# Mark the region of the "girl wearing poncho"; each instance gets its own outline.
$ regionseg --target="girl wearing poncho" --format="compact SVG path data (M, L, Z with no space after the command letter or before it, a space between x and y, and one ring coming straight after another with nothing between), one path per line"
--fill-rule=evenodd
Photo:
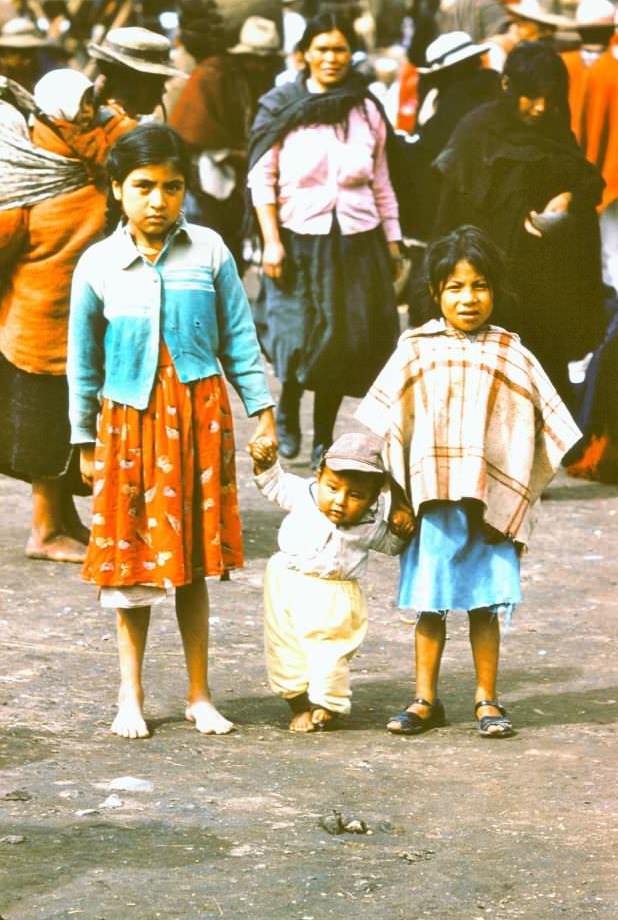
M416 610L418 617L416 632L416 699L388 723L389 731L413 735L444 723L444 709L437 696L439 668L445 637L445 614L452 609L468 610L477 681L474 707L482 736L502 736L513 733L511 723L495 697L500 635L497 614L504 610L509 616L520 598L519 557L532 529L532 508L558 468L563 455L579 437L578 429L536 358L522 346L517 335L487 324L495 304L503 295L503 265L500 253L478 228L462 227L431 245L425 258L429 289L443 316L402 334L396 349L357 411L357 417L375 433L385 438L386 467L401 490L402 514L412 515L415 525L414 536L402 556L398 606Z

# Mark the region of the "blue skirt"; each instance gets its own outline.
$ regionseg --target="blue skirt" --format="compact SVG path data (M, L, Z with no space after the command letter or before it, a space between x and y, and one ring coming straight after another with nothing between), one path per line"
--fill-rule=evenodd
M422 505L415 534L400 558L400 576L397 606L419 612L444 612L455 609L468 611L483 608L510 613L521 598L519 557L514 542L507 538L497 543L489 543L483 531L482 505L475 501L438 501Z

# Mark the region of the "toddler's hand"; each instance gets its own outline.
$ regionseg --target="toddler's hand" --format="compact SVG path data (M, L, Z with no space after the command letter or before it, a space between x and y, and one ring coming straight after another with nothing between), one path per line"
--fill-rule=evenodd
M271 439L263 436L255 439L248 444L247 449L254 462L254 473L258 475L273 466L277 459L277 448L276 443Z
M401 539L406 540L410 539L415 529L415 523L412 511L408 508L399 507L391 511L388 521L388 525L391 532Z

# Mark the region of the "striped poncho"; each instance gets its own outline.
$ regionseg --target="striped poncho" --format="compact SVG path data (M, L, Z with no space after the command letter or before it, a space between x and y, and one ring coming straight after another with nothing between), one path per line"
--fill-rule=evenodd
M407 495L415 515L422 503L437 500L458 501L465 498L480 500L485 506L485 522L518 543L527 543L532 525L531 507L554 476L565 453L582 435L536 358L521 343L517 335L491 325L470 336L458 331L439 320L433 320L402 335L395 351L356 412L356 417L376 434L384 438L386 467Z

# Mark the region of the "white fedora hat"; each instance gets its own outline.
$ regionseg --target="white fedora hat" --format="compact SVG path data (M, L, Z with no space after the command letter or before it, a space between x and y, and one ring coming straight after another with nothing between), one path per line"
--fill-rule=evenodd
M280 53L281 47L280 39L275 22L260 16L249 16L243 24L240 32L238 44L229 49L229 53L240 54L252 54L264 56Z
M170 60L171 45L168 39L161 35L141 27L120 27L109 31L100 45L92 41L88 46L89 55L95 59L120 64L140 72L173 77L187 77L184 73L171 65Z
M575 15L575 19L571 21L571 29L582 31L595 28L610 28L616 24L616 13L618 10L610 0L581 0L576 9Z
M486 44L476 44L467 33L463 31L454 31L441 35L428 45L425 54L427 66L417 68L419 73L428 74L450 67L472 57L479 56L490 50L490 46Z
M32 20L24 17L14 17L5 23L0 32L0 47L19 49L31 49L54 46L55 42L42 34Z
M538 0L520 0L520 2L507 4L505 8L508 13L513 16L521 19L525 19L558 29L565 29L571 26L573 21L567 17L549 13L543 9Z

